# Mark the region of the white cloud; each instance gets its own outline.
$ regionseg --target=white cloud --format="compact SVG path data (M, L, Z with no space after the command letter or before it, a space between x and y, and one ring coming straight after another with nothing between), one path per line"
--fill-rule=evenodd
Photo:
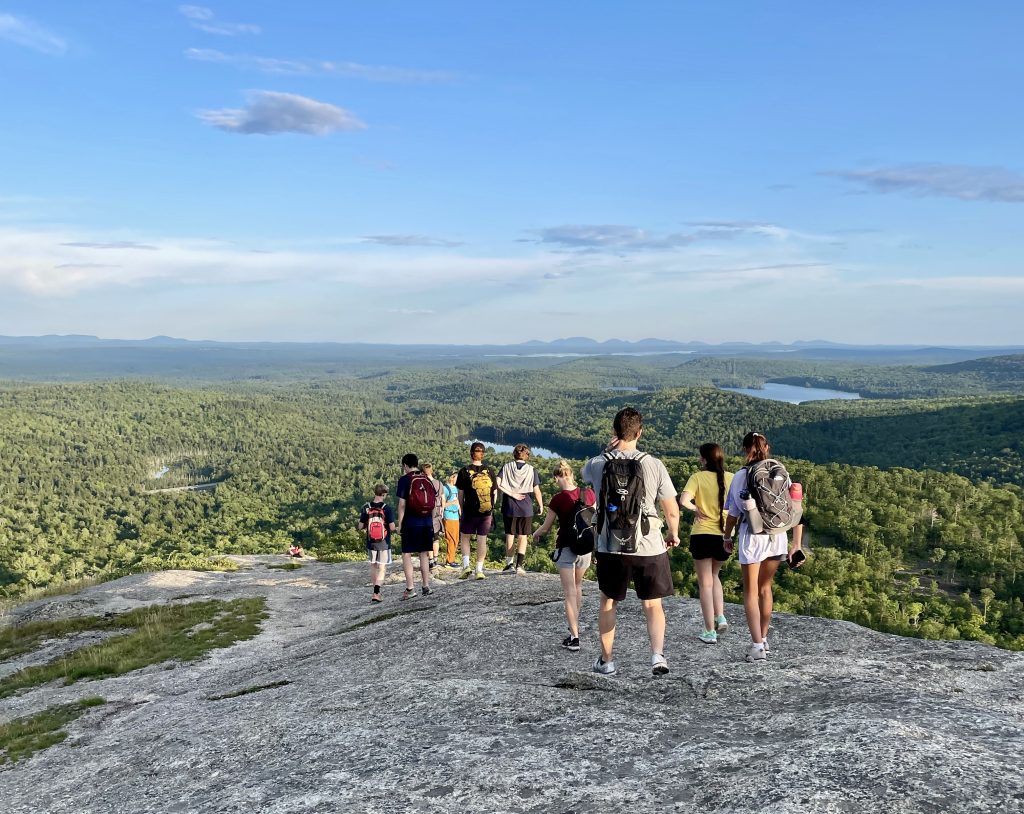
M344 108L295 94L267 91L252 91L247 94L248 104L243 108L228 108L197 111L196 116L205 123L224 131L243 134L262 134L267 135L289 133L323 136L335 132L366 129L366 124Z
M464 245L460 242L420 235L388 234L381 235L366 236L362 238L363 242L373 244L394 247L436 247L451 248Z
M914 278L899 278L891 281L892 285L921 288L937 291L950 291L976 293L995 293L1024 295L1024 276L957 276Z
M195 61L223 64L246 70L254 70L273 74L331 76L360 79L377 82L409 83L452 81L456 75L450 71L414 69L382 65L370 65L348 61L336 61L267 57L244 54L228 54L215 49L199 48L189 48L184 53L186 58Z
M234 23L218 20L213 10L207 7L192 5L180 5L178 9L180 14L188 20L190 26L196 29L207 33L225 36L235 36L241 34L261 34L261 29L258 25L246 23Z
M0 229L0 289L14 289L44 297L66 297L89 291L116 288L141 288L166 284L199 288L216 285L243 286L255 283L312 281L362 285L371 279L388 285L401 285L404 291L429 290L461 282L498 281L539 277L557 261L546 257L518 258L458 255L435 246L414 254L382 252L352 240L337 249L277 247L272 251L253 251L251 247L214 240L190 239L129 239L122 235L83 235L61 232ZM159 250L138 251L145 245Z
M67 41L40 25L24 17L18 17L12 14L4 13L0 15L0 38L48 55L59 56L64 55L68 50Z
M695 228L691 231L661 234L633 226L605 224L564 225L533 230L537 243L556 245L566 249L590 252L595 251L630 252L649 250L670 250L677 249L702 241L726 240L742 237L764 237L776 239L786 239L794 235L788 230L772 224L743 221L701 221L687 224Z
M919 197L945 197L968 201L984 201L1010 203L1024 203L1024 176L1005 167L993 166L974 166L931 163L903 165L866 170L825 171L820 174L836 177L858 185L867 191L879 193L904 193Z

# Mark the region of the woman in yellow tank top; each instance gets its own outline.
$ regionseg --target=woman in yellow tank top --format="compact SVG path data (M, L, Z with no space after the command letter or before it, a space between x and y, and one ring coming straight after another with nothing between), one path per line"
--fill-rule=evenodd
M701 470L690 477L679 498L680 507L694 513L695 517L691 532L689 548L694 560L704 624L704 628L699 637L702 642L709 644L717 643L718 634L724 632L728 626L724 611L723 593L719 575L722 566L732 553L724 549L723 536L726 515L723 507L734 474L724 472L724 458L722 449L718 444L706 443L699 448Z

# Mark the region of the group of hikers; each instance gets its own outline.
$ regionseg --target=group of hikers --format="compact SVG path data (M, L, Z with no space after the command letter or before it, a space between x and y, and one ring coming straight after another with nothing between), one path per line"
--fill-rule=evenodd
M358 527L365 533L373 587L371 601L380 603L387 564L391 564L392 536L400 532L405 587L401 600L416 597L414 557L418 557L422 595L433 593L431 572L440 567L460 569L460 579L484 579L494 509L500 505L506 542L506 572L523 573L528 542L540 540L559 524L552 558L559 570L568 632L561 645L569 651L580 651L579 622L584 576L595 559L598 586L600 654L592 665L595 673L615 674L614 648L617 607L632 586L641 603L646 620L654 676L670 671L664 654L665 620L662 599L674 593L668 550L679 545L680 507L694 515L688 547L695 563L703 621L699 641L713 645L727 628L719 571L735 549L741 565L745 614L751 638L746 661L765 660L773 602L772 582L782 560L797 568L802 562L802 489L771 456L767 437L757 432L747 433L742 442L746 465L735 475L725 471L723 449L715 443L700 446L700 466L679 495L663 462L636 448L644 430L641 413L629 407L616 414L611 439L601 454L585 463L578 486L572 465L560 459L550 471L557 491L545 509L538 472L529 462L530 450L526 444L515 445L512 459L496 472L484 462L485 445L477 440L470 447L470 463L441 482L415 454L405 454L396 490L397 512L389 505L386 485L376 485L373 498L363 506ZM533 530L534 506L545 519ZM477 544L475 566L471 563L473 539ZM444 560L440 562L442 538L445 544Z

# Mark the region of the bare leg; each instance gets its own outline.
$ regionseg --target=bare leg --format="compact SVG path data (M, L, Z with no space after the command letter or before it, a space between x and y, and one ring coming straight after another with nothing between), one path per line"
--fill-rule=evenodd
M759 572L761 563L753 563L749 564L741 564L743 579L744 608L749 631L753 642L758 644L764 640L761 628L761 616L758 590Z
M714 621L715 616L714 609L714 595L712 559L708 558L694 559L695 568L699 590L699 596L704 626L704 630L715 630Z
M713 605L713 610L715 617L724 615L724 602L723 589L720 577L720 572L724 563L718 561L712 560L712 571ZM714 629L709 627L708 629Z
M665 624L665 617L661 598L650 600L643 600L642 604L646 619L652 654L663 654L664 648Z
M528 541L528 537L525 535L519 535L517 539L518 539L518 543L517 554L525 555L527 549Z
M412 555L409 553L403 553L402 555L403 567L406 589L411 591L414 587L414 576L412 560Z
M563 591L565 612L570 634L574 637L579 637L578 620L578 614L579 610L577 589L574 576L575 569L559 567L559 575Z
M482 572L488 552L488 539L486 535L477 535L477 570Z
M616 629L616 612L617 602L600 593L599 628L602 660L608 662L612 660L613 649Z
M430 552L421 552L419 555L422 586L426 588L430 587Z
M773 596L772 583L779 564L778 560L770 560L762 562L757 581L760 617L759 621L762 642L766 638L770 624L773 607Z
M585 569L574 569L575 575L575 588L577 596L577 611L578 615L582 611L583 597L583 578L585 573Z
M513 558L514 550L515 536L511 534L505 534L506 552L506 559L510 562Z
M462 533L464 534L460 534L460 543L461 551L464 561L469 561L471 554L471 550L473 535Z

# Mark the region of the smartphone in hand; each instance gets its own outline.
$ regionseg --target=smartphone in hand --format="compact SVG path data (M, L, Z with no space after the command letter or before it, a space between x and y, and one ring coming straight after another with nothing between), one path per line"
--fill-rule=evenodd
M788 563L790 567L795 568L800 567L807 558L802 549L796 549L788 559Z

